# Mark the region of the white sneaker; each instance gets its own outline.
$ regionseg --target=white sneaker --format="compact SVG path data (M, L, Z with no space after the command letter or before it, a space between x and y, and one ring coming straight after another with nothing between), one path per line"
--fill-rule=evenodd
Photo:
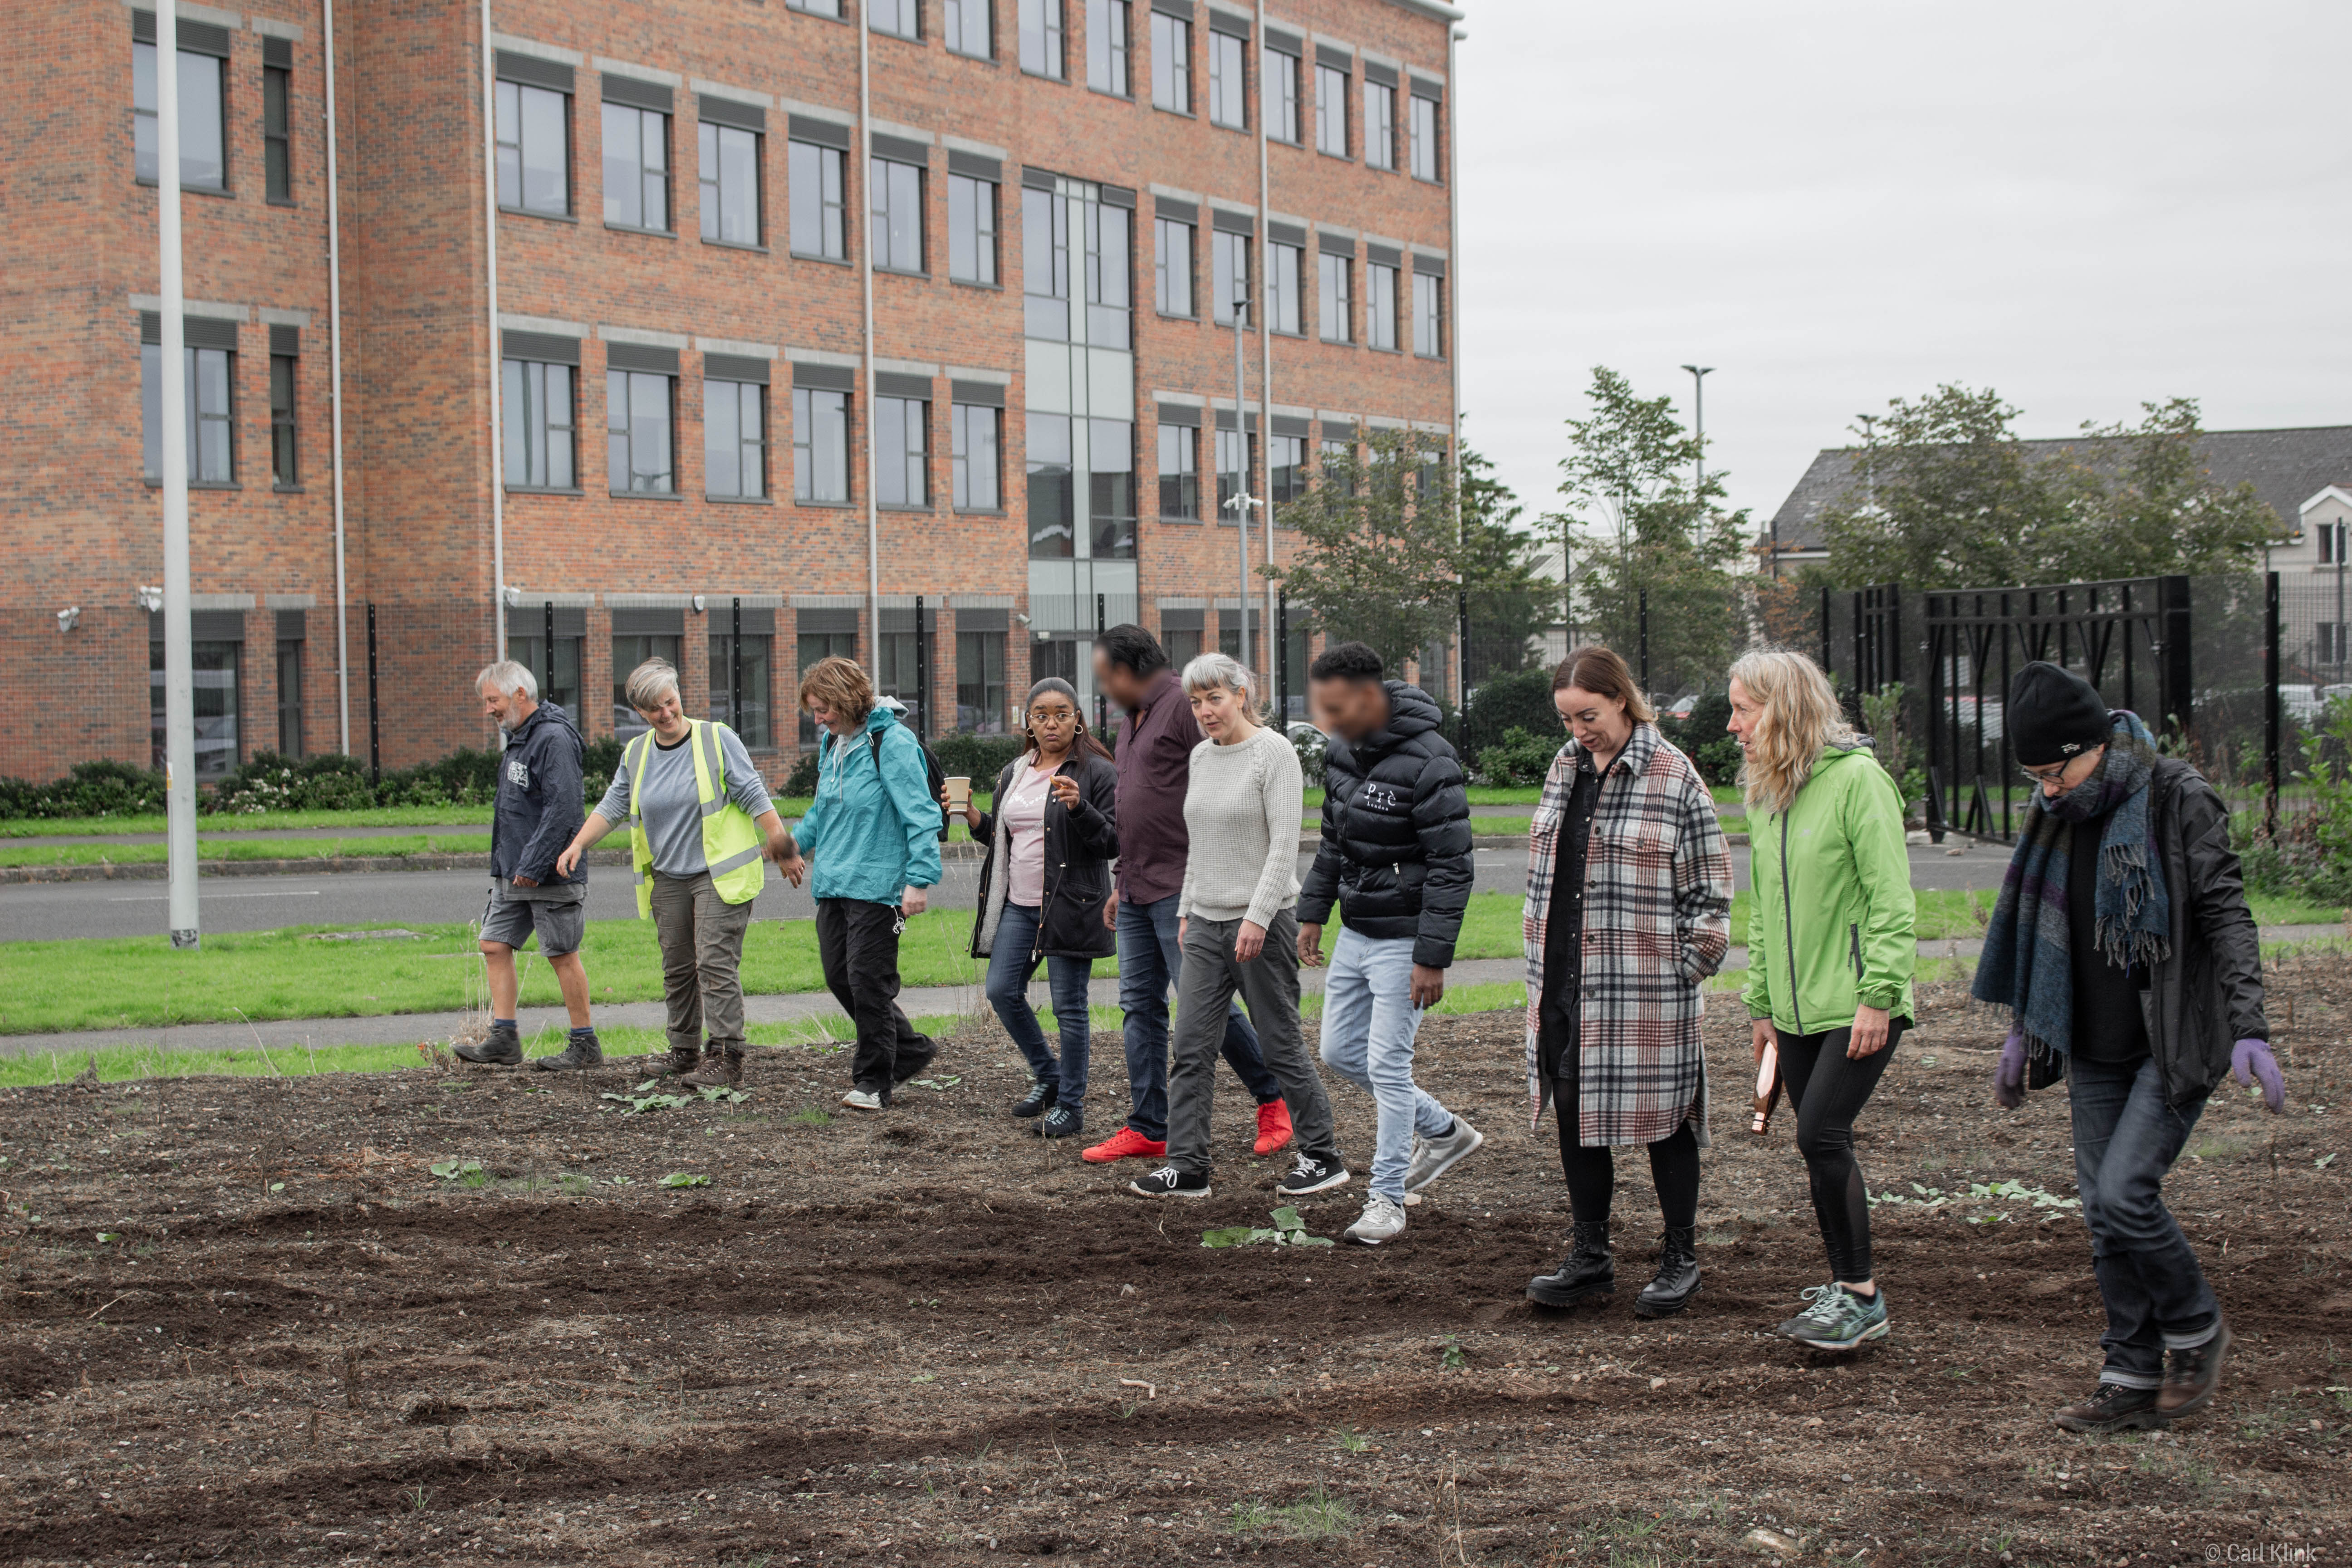
M1484 1136L1462 1116L1454 1116L1453 1131L1447 1135L1418 1141L1402 1184L1409 1193L1418 1193L1484 1144Z
M887 1101L877 1092L861 1089L854 1089L842 1097L840 1103L846 1108L866 1111L879 1112L887 1108Z
M1407 1219L1403 1207L1398 1201L1375 1192L1370 1197L1360 1218L1344 1233L1349 1240L1367 1246L1376 1246L1394 1238L1406 1228Z

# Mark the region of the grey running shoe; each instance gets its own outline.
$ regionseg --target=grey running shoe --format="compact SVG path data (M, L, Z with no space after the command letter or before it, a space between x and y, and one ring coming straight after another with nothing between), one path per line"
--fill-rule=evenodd
M855 1088L842 1097L840 1103L845 1107L864 1111L877 1112L887 1108L887 1101L880 1093L863 1088Z
M1810 1309L1780 1325L1779 1332L1813 1348L1829 1351L1844 1351L1885 1335L1889 1329L1884 1287L1865 1300L1834 1282L1826 1286L1811 1288L1802 1294L1814 1299Z
M1406 1228L1407 1217L1401 1203L1379 1193L1370 1195L1360 1218L1344 1232L1348 1239L1367 1246L1377 1246L1395 1238Z
M1417 1140L1403 1184L1408 1193L1420 1192L1484 1144L1484 1136L1463 1117L1456 1115L1451 1133L1436 1138Z

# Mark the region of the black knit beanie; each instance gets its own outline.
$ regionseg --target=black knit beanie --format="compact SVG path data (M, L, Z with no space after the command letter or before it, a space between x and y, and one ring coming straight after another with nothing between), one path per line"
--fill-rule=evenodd
M2034 768L2064 763L2109 740L2112 728L2109 709L2095 687L2076 674L2044 660L2028 664L2012 680L2005 722L2017 763Z

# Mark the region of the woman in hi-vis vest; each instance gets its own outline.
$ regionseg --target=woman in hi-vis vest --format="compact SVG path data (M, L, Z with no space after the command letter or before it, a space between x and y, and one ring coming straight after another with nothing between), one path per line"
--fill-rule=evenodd
M745 932L764 879L763 859L790 858L793 846L740 737L724 723L685 717L675 668L656 658L639 665L627 679L625 697L651 729L627 744L608 792L557 861L562 875L572 875L583 853L625 819L629 828L639 917L654 920L663 964L669 1054L661 1069L693 1088L740 1086L745 1041L740 965Z

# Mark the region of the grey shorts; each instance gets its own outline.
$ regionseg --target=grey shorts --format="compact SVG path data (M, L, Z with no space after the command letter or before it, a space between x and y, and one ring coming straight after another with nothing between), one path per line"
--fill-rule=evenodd
M562 901L505 899L494 889L481 919L480 940L519 948L536 931L542 956L551 958L577 952L584 935L585 900Z

